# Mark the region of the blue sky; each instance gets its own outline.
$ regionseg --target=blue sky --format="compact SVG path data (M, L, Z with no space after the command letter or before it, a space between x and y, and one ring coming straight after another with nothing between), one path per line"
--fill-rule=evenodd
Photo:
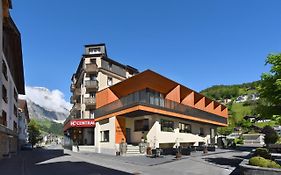
M106 43L109 57L123 63L137 68L141 71L151 69L180 83L198 91L216 84L231 84L248 82L260 79L261 73L269 70L264 64L266 56L270 53L277 53L281 51L281 21L280 0L263 1L259 0L216 0L212 1L206 0L151 1L145 0L140 1L124 0L119 1L113 0L104 0L100 1L94 0L13 0L13 8L11 13L22 35L22 40L24 60L26 86L42 86L51 89L58 89L62 91L68 100L71 95L69 89L71 76L75 71L83 53L84 44L101 43Z

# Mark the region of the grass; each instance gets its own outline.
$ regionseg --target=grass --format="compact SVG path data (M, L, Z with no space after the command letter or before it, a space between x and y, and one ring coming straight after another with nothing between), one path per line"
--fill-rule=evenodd
M263 122L255 123L255 126L257 126L261 128L266 127L264 126L268 125L272 127L276 125L276 122L274 121L269 121L267 122Z
M243 103L233 103L232 108L231 106L231 111L235 114L233 115L236 119L236 121L238 121L242 120L244 116L248 115L252 115L253 106L243 106Z

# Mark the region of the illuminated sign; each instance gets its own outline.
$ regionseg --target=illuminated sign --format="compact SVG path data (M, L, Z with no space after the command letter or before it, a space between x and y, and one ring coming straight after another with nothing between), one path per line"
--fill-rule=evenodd
M93 119L82 119L80 120L71 120L70 122L70 126L73 127L94 127L95 125L95 120Z

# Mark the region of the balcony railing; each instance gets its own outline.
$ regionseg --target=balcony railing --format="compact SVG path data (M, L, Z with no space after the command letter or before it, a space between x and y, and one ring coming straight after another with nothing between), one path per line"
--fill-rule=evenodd
M98 67L97 64L86 64L85 67L85 72L88 73L94 73L98 71Z
M73 95L76 96L80 96L81 94L81 89L80 88L76 88L74 91Z
M73 92L74 92L75 88L75 86L72 82L70 86L70 91Z
M227 124L227 119L218 115L214 114L195 108L185 105L169 100L165 99L158 93L151 90L145 89L147 90L138 91L134 93L124 97L109 104L99 108L95 111L95 116L96 118L115 112L135 106L140 105L151 107L168 111L182 114L212 121L218 122L220 123Z
M93 89L98 90L98 81L96 80L88 80L86 81L85 82L85 86L87 90L92 89L90 90L95 90Z
M86 97L88 98L84 98L84 102L86 106L87 105L91 106L96 104L96 99L93 97Z
M75 104L76 102L76 100L74 96L71 96L70 98L70 102L71 104Z
M78 111L81 110L81 103L75 103L74 107L73 105L74 110Z

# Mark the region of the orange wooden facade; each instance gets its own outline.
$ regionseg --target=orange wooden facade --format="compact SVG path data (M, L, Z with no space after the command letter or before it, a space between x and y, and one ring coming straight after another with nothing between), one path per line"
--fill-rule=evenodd
M228 119L228 109L223 105L206 97L203 95L180 84L173 81L165 77L150 70L147 70L128 79L114 85L101 91L96 94L96 105L97 109L131 93L142 90L148 88L158 92L162 93L166 99L173 101L217 115ZM160 114L167 115L173 117L177 117L191 120L201 122L222 126L226 126L227 124L215 122L210 120L202 119L198 118L195 116L187 116L182 114L178 114L174 112L168 112L168 111L150 108L141 105L136 107L116 112L115 113L97 118L96 121L113 116L123 115L130 111L131 112L135 110L143 110Z

